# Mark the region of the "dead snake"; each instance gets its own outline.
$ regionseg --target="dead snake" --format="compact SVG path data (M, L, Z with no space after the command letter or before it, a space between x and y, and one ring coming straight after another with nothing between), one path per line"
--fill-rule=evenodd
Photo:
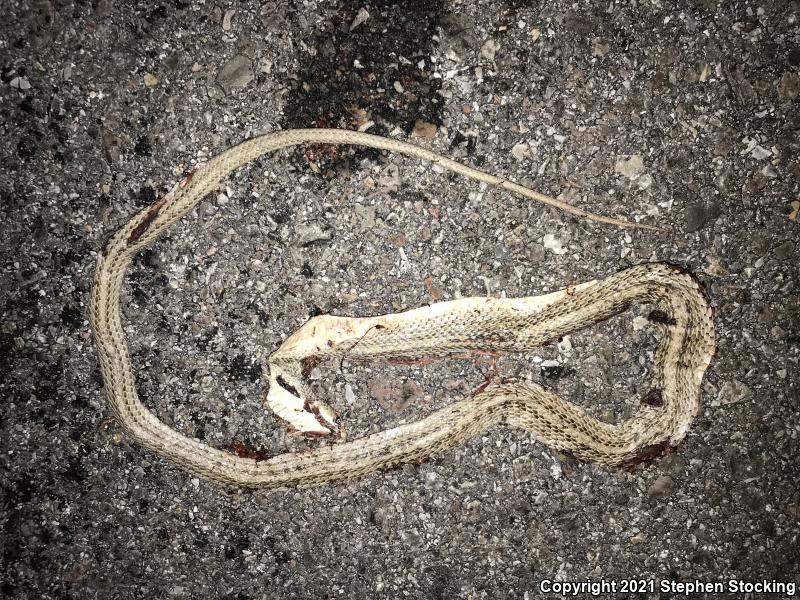
M271 133L248 140L210 159L150 206L139 212L106 243L98 256L90 304L90 320L100 360L106 399L125 431L145 447L193 473L222 483L251 487L274 488L325 483L358 477L403 463L419 461L460 444L500 423L521 427L548 446L587 461L609 465L644 460L675 446L683 439L699 407L700 382L716 348L712 310L701 286L683 270L661 263L641 264L602 279L576 285L544 296L518 299L470 298L440 303L403 313L360 319L324 315L311 319L269 357L269 403L278 416L303 433L332 434L336 426L327 404L315 398L305 379L309 367L325 357L338 356L353 360L397 359L408 360L478 351L523 352L622 312L636 302L654 306L651 320L661 332L649 389L633 416L620 424L607 424L588 415L584 410L533 383L497 382L420 420L359 439L333 444L306 452L280 454L265 460L241 457L209 446L166 426L140 402L123 327L120 302L125 273L135 255L158 238L237 168L271 151L304 143L360 145L420 158L457 173L514 192L590 220L626 227L660 228L592 214L504 179L466 166L418 146L397 140L358 132L332 129L298 129Z

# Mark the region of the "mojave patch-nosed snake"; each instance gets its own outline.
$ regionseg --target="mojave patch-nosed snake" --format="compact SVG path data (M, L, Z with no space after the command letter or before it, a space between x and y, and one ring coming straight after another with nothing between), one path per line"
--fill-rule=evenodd
M312 318L269 357L269 403L278 416L303 433L329 434L335 426L329 407L313 396L305 377L316 362L332 355L354 360L395 359L408 360L459 355L476 351L523 352L618 314L637 302L654 306L650 319L661 332L649 390L630 419L615 425L596 420L579 407L533 383L497 382L416 422L351 441L336 443L306 452L280 454L264 460L234 455L182 434L164 424L140 402L122 322L121 293L125 274L134 256L185 215L235 169L268 152L304 143L361 145L421 158L466 176L554 206L579 217L625 227L659 228L595 215L496 176L473 169L418 146L397 140L358 132L330 129L300 129L281 131L252 138L212 158L181 181L169 193L135 215L104 246L99 255L91 297L90 318L100 359L106 399L126 432L139 443L189 471L215 481L242 486L272 488L323 483L351 478L427 457L460 444L501 422L523 428L551 447L587 461L610 465L646 460L680 443L698 410L700 382L716 348L711 308L699 283L682 269L660 263L641 264L602 279L579 284L548 295L521 299L467 298L382 317L350 318L325 315Z

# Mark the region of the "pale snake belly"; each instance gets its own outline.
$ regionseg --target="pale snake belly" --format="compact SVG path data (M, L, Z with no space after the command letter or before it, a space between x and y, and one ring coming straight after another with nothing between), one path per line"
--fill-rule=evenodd
M420 420L355 440L330 444L310 451L280 454L264 460L238 456L184 435L164 424L140 402L122 322L121 292L125 274L134 256L190 211L229 174L251 160L275 150L304 143L361 145L396 152L436 163L449 170L560 208L579 217L625 227L660 228L589 213L500 178L471 168L410 143L363 133L331 129L284 130L252 138L210 159L154 203L137 214L106 243L98 257L90 303L90 319L99 356L106 399L124 430L142 445L191 472L222 483L251 487L276 488L332 482L356 477L409 462L419 462L503 423L522 428L550 447L587 461L610 465L646 460L675 446L683 439L699 408L700 383L716 347L711 308L701 286L682 269L659 263L638 265L602 279L576 285L545 296L517 299L467 298L382 317L360 318L321 316L311 319L268 358L269 385L268 404L292 429L311 434L335 435L335 417L325 403L315 398L305 376L318 360L334 356L351 360L409 360L463 355L470 352L523 352L606 319L637 303L652 305L651 322L661 331L649 388L632 417L616 425L594 419L586 411L532 382L496 382Z

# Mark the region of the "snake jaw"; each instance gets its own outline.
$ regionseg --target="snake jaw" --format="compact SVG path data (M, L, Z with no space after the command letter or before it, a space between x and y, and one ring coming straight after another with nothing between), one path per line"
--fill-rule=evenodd
M330 406L323 402L307 398L303 392L305 386L299 382L295 386L296 379L275 369L270 378L270 384L266 399L270 408L280 420L286 423L288 428L294 433L311 437L340 437L340 430L336 420L336 413Z
M338 414L330 405L322 401L306 401L306 408L312 412L317 420L323 427L327 427L331 429L331 435L339 435L339 426L336 421Z

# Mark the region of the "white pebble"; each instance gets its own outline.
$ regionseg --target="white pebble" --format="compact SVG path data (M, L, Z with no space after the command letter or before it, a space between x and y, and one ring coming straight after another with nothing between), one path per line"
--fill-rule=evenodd
M563 245L562 241L558 240L553 234L546 234L542 240L542 245L547 249L557 255L561 255L567 253L568 251Z

